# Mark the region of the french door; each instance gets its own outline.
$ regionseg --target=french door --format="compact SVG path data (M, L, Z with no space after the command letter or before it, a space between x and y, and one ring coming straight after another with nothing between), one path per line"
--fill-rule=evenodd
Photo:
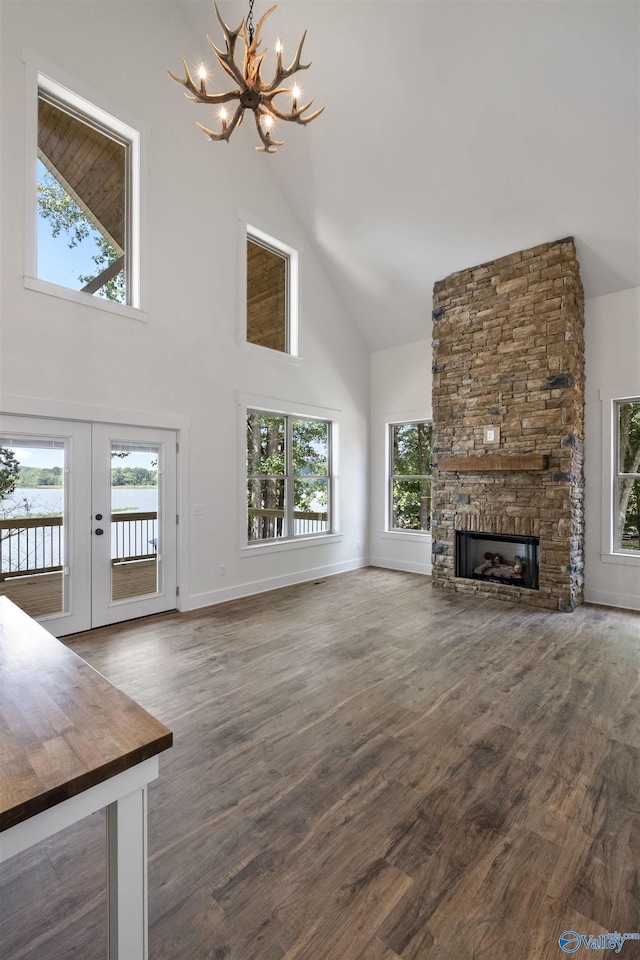
M128 426L7 416L0 419L0 594L5 594L58 636L176 608L176 436L175 431Z

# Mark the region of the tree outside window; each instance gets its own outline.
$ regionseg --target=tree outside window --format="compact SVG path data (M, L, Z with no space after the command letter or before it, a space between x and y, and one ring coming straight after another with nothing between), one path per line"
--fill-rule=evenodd
M390 429L391 469L390 480L390 528L395 531L429 532L431 527L431 423L424 421L411 423L391 424Z
M330 423L326 421L300 418L250 409L247 413L247 538L249 543L260 541L286 539L330 532Z
M617 403L617 465L615 489L616 549L628 551L640 551L640 398Z
M133 175L136 132L46 77L39 76L38 100L37 167L37 278L78 291L123 304L137 305L137 286L132 275L138 271L134 263L132 236L137 200L134 196Z

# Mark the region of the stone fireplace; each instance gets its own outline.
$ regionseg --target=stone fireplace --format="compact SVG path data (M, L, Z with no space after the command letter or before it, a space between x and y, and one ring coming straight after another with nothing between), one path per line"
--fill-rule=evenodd
M433 586L470 592L562 611L572 611L583 600L584 528L583 499L584 393L584 337L583 292L573 238L568 237L453 274L434 286L433 335ZM461 562L465 531L487 540L488 550L479 554L482 542L474 547L475 569L484 563L484 552L513 565L512 543L536 544L536 582L505 573L497 577L470 574ZM503 538L502 551L495 547L495 538Z

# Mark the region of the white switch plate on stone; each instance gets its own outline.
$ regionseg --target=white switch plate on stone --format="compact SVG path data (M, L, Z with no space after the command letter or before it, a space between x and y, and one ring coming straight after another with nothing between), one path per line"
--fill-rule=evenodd
M484 442L491 444L496 444L500 442L500 428L492 426L484 426Z

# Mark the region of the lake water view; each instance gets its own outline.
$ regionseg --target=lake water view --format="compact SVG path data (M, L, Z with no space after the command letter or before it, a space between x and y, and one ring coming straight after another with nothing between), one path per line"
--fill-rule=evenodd
M24 515L23 500L27 500L29 504L29 512L33 514L58 514L62 513L63 495L63 489L59 487L27 488L17 487L12 494L2 502L3 515L7 517L14 517ZM140 511L141 512L152 511L156 509L158 491L156 487L145 487L117 486L112 488L112 512L126 511L131 512Z
M49 568L63 565L65 553L65 527L44 519L38 522L38 516L61 516L63 506L63 489L59 487L29 488L15 488L15 491L1 502L0 518L11 519L34 515L36 525L26 528L4 529L0 538L0 574L23 572L28 575L31 571L44 572ZM118 486L112 488L112 513L122 514L122 518L110 524L111 559L147 556L154 553L158 540L157 520L133 519L136 512L156 512L158 487L134 487ZM26 499L28 506L27 512L24 505Z

